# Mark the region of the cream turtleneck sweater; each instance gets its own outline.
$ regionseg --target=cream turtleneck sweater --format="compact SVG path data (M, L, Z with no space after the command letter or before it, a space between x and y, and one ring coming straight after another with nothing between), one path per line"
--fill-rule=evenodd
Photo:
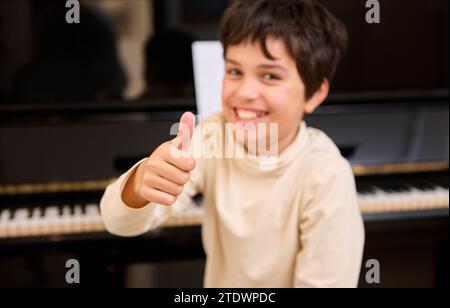
M183 193L172 207L167 207L152 203L138 210L127 207L122 201L121 193L132 169L107 188L101 202L101 212L106 227L111 233L122 236L136 236L159 226L171 215L186 208L191 201L191 197L199 192L203 193L205 214L202 230L202 239L207 258L204 281L204 287L357 287L364 244L364 228L358 205L354 179L350 165L340 154L333 142L320 130L310 128L303 122L295 140L279 155L277 167L270 169L261 169L258 158L236 158L230 159L196 158L197 164ZM202 124L213 123L224 126L224 116L219 113L206 119ZM218 136L202 135L198 126L193 137L193 142Z

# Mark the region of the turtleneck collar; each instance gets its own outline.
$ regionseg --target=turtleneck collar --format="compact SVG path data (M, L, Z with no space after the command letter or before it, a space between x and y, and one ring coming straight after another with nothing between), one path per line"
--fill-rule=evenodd
M303 120L299 128L299 130L294 140L284 151L273 157L263 157L248 155L243 146L240 142L234 142L234 145L238 151L244 151L245 154L243 158L233 158L232 163L245 172L256 175L275 176L281 175L292 162L300 157L302 151L305 147L308 137L306 124ZM234 140L234 139L230 131L226 131L228 140Z

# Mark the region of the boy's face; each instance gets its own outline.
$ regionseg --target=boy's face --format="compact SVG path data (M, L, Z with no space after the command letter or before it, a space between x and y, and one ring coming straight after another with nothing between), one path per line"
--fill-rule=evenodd
M271 60L266 57L260 47L259 43L255 44L248 42L228 47L225 57L225 75L223 80L222 99L224 115L227 122L244 124L253 123L278 123L278 152L283 151L295 138L301 121L305 112L312 112L320 103L316 94L309 100L305 101L305 87L297 70L296 64L289 54L283 41L273 38L268 38L266 44L269 52L276 60ZM244 141L248 145L248 135ZM326 97L327 91L322 100Z

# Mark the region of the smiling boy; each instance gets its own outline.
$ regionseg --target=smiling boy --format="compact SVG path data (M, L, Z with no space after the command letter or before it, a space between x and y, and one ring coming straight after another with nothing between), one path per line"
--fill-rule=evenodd
M327 97L331 80L346 44L346 34L344 26L319 4L315 2L298 0L236 0L226 11L222 20L221 33L226 69L222 93L223 111L206 119L194 130L193 114L185 113L180 121L188 130L182 130L174 140L163 144L146 159L139 163L107 188L101 203L102 216L107 229L112 233L124 236L134 236L160 226L169 216L185 209L195 194L203 193L205 214L202 231L203 244L207 257L204 281L204 287L357 287L364 242L364 229L358 206L353 174L350 166L330 139L321 131L308 127L303 120L304 114L312 113ZM223 128L227 124L266 124L267 130L258 129L257 142L269 136L268 126L275 123L278 127L277 162L273 168L260 168L261 156L256 150L256 155L237 158L218 158L192 157L196 141L220 140L214 132L203 133L202 127L211 123ZM246 131L241 139L231 136L235 146L249 153L253 135ZM182 140L192 138L190 152L181 146Z

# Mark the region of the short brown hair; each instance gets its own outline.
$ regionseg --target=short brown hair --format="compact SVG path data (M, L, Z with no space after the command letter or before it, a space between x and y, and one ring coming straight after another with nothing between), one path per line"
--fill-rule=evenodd
M346 48L348 39L345 26L318 2L305 0L234 0L225 12L222 19L220 29L220 39L224 48L224 56L228 47L239 44L248 40L254 43L259 43L263 52L268 59L275 60L266 47L266 39L271 36L283 40L288 51L297 64L297 69L305 85L305 95L307 100L316 92L325 78L330 82L336 70L339 61Z

